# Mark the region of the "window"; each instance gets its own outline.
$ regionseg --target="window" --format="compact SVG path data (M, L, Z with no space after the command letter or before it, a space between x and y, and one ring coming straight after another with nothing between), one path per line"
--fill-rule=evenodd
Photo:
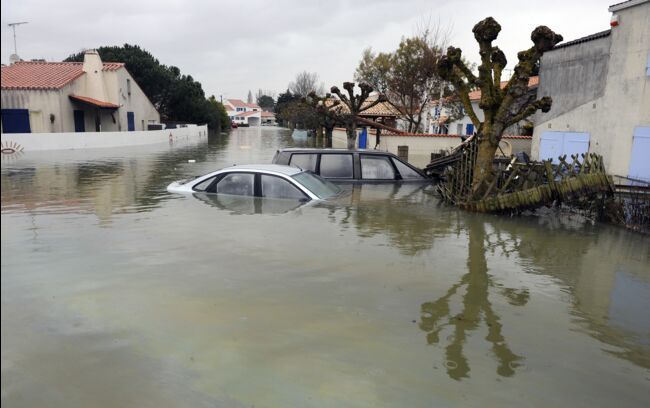
M212 182L214 181L215 177L211 177L195 185L192 189L195 191L206 191Z
M328 178L345 178L349 179L353 178L353 162L351 154L321 154L320 171L320 176Z
M127 78L127 93L130 97L131 93L131 80Z
M246 109L239 107L235 109L237 110L237 112L243 111Z
M380 180L395 179L395 173L388 157L383 156L365 155L361 155L361 170L363 179L373 179Z
M457 124L457 128L456 133L458 135L462 135L463 131L463 124L461 123L462 124Z
M306 187L320 198L325 199L337 194L341 192L340 188L328 181L310 172L305 171L292 176L296 180Z
M403 180L414 179L422 179L422 176L419 174L414 170L405 164L398 160L394 158L393 157L393 162L397 168L397 169L401 176Z
M262 174L261 177L261 196L268 198L298 199L306 198L306 195L295 186L288 181L282 178L276 176L266 175Z
M317 154L293 154L290 161L290 165L298 167L304 170L309 170L315 172L316 170L317 158Z
M216 193L221 194L225 194L247 196L254 196L254 173L229 173L220 180L217 184Z

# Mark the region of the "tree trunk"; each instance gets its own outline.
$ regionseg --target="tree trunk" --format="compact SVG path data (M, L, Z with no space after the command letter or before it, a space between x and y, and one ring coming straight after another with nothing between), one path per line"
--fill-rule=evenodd
M476 160L473 171L472 180L472 197L469 199L481 199L481 197L494 175L493 168L493 164L494 156L498 147L498 144L494 145L490 142L490 137L487 135L478 135L474 136L479 138Z
M325 144L324 142L325 147L330 148L332 147L333 128L325 128Z
M346 127L347 141L347 150L351 150L355 149L356 139L356 123L352 123L354 124L350 124Z

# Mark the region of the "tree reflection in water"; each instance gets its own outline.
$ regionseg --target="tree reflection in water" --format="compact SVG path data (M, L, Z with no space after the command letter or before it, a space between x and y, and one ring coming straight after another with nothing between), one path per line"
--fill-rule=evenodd
M432 344L440 344L440 333L447 327L453 328L453 334L449 336L450 342L445 349L447 375L456 380L469 377L470 367L463 350L468 334L479 329L482 322L487 326L488 333L485 339L492 344L492 351L498 362L497 374L507 377L513 376L524 357L516 354L510 349L502 333L501 319L494 311L489 299L489 291L496 286L488 271L485 255L485 230L482 222L468 219L469 253L467 264L468 272L462 276L459 282L451 287L445 295L433 302L426 302L421 305L421 317L420 328L427 333L427 343ZM529 291L506 288L499 288L500 294L506 298L510 304L517 306L525 305L529 299ZM462 296L462 312L452 316L450 301L456 296ZM465 292L461 295L463 288Z

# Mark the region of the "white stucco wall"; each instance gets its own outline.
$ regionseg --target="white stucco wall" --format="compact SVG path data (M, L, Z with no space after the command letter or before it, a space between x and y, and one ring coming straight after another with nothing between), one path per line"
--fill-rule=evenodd
M602 154L607 171L613 174L627 176L629 171L634 127L639 126L650 126L650 77L646 73L650 49L650 1L646 3L615 12L619 17L619 26L612 28L608 67L603 94L578 106L549 119L537 122L534 131L532 147L532 158L539 159L541 134L546 131L573 132L585 132L590 134L589 152ZM590 43L568 47L587 47ZM561 49L550 53L567 51Z
M1 141L3 146L13 146L17 144L24 151L59 150L132 146L161 143L172 143L194 139L207 138L208 130L206 125L201 126L192 126L181 128L152 131L112 132L93 132L39 133L1 134Z

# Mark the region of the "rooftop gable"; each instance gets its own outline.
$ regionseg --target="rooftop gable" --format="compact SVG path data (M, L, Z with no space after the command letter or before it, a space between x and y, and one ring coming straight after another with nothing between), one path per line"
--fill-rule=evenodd
M227 99L228 103L236 108L238 107L241 108L255 108L262 109L257 104L253 103L249 104L244 102L243 100L235 99Z

